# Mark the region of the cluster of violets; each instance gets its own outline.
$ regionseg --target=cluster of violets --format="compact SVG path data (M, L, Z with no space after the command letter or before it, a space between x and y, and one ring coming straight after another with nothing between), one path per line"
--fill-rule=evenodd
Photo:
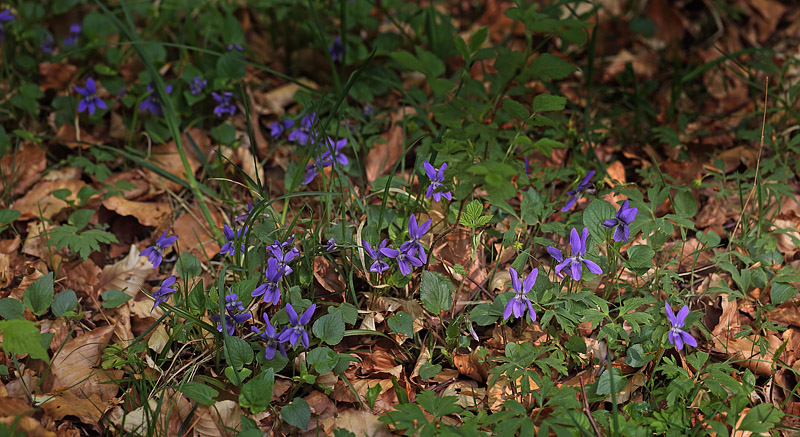
M573 228L570 232L570 257L565 257L560 249L553 247L546 247L547 252L557 261L554 270L559 277L564 277L562 271L566 268L568 273L574 281L580 281L584 267L590 272L596 274L603 274L602 269L593 261L585 257L587 250L586 246L589 230L585 227L579 234L577 229ZM513 288L515 294L507 303L504 309L503 316L504 320L511 318L523 318L527 310L531 322L536 321L536 315L531 301L528 295L536 281L538 274L538 269L534 269L521 284L517 271L513 268L509 268ZM684 345L697 346L697 340L683 329L685 320L689 313L689 306L683 306L676 316L670 305L666 303L666 314L671 326L668 336L668 341L675 346L677 350L681 350ZM630 238L629 226L635 219L638 213L638 209L629 206L629 201L625 199L614 217L602 223L605 228L614 229L613 239L618 242L627 242ZM593 193L591 179L595 172L591 170L575 189L567 192L569 197L561 212L569 211L585 193ZM433 168L426 165L426 171L432 180Z
M421 242L421 238L426 234L430 227L431 223L431 219L429 219L421 225L418 225L417 220L412 213L408 223L408 228L409 240L400 245L399 250L395 249L388 245L388 240L384 239L378 246L374 248L365 240L362 241L363 248L372 259L373 262L368 270L372 273L382 274L391 267L385 259L394 259L397 263L399 270L404 275L409 275L414 267L420 267L428 262L424 247Z
M278 332L270 321L267 314L263 314L265 325L263 330L251 327L256 336L266 343L266 359L272 359L279 348L283 357L287 356L284 344L289 343L294 347L299 342L307 349L309 345L309 336L305 328L314 314L317 305L313 304L299 316L291 304L287 302L285 309L289 319L288 325ZM274 305L279 302L281 295L279 283L284 276L294 272L289 263L299 255L299 250L293 246L294 234L285 241L276 241L266 247L270 256L267 262L266 281L255 289L250 295L254 297L263 296L263 300ZM245 308L237 294L230 292L224 297L224 310L222 315L213 315L212 319L217 325L217 330L233 335L237 327L251 319L251 315ZM169 228L157 239L155 244L142 251L139 256L145 256L156 270L162 262L164 252L178 240L176 235L168 236ZM226 254L244 253L245 248L243 240L248 228L239 229L236 233L225 224L223 228L227 241L219 253ZM152 310L166 301L176 291L173 286L177 280L177 276L168 276L153 293L154 303ZM328 249L336 248L332 238L328 243ZM252 212L253 206L250 202L248 215Z
M86 84L84 88L73 86L74 90L81 95L81 99L78 105L78 112L88 112L91 116L96 112L97 108L107 109L106 103L96 95L97 91L97 85L93 78L86 78ZM233 102L233 92L224 91L219 93L215 92L210 93L216 104L213 111L218 117L223 117L227 114L233 116L237 110ZM139 112L149 112L153 115L159 116L163 114L160 100L155 90L155 84L151 83L146 86L147 96L141 103L139 107ZM190 86L190 94L196 96L200 94L208 83L201 76L196 76ZM165 87L167 94L171 94L173 89L172 85L167 84Z

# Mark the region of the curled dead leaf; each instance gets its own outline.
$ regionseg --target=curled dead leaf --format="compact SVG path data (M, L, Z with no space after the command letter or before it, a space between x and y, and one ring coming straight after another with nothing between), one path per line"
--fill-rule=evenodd
M161 202L141 202L128 200L123 197L117 196L111 196L103 201L103 205L108 209L113 211L120 215L135 217L139 223L145 226L157 227L167 220L172 212L169 204Z
M58 213L69 206L66 202L53 196L53 192L57 190L66 189L72 193L66 199L77 201L77 192L87 184L77 179L64 179L53 181L43 181L37 184L22 197L16 200L11 208L18 210L21 214L18 220L26 220L40 216L40 211L43 218L50 219Z
M4 177L0 179L0 190L4 190L6 182L10 181L12 188L12 194L18 194L25 193L33 184L41 178L42 174L46 168L46 157L45 150L41 147L31 143L26 143L16 152L5 155L0 161L0 169Z

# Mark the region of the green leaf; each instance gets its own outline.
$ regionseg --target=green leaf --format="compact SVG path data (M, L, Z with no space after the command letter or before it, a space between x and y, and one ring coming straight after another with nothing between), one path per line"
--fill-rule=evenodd
M225 356L231 366L236 370L240 370L246 365L251 364L254 358L254 352L248 343L244 340L235 336L227 336L225 342Z
M676 214L686 218L694 217L698 210L698 204L695 198L690 191L681 190L674 197L674 207Z
M482 45L485 42L488 35L488 26L483 26L476 31L470 36L469 41L469 48L471 52L476 52Z
M428 380L434 377L440 373L442 369L442 366L438 364L431 364L429 361L420 366L419 373L420 378L424 381Z
M619 369L615 367L611 367L610 369L606 369L600 376L597 386L596 394L601 395L607 395L619 393L624 387L626 383L626 378L621 373ZM612 378L613 380L613 387L612 384Z
M329 309L329 313L335 312L339 312L342 316L345 323L352 325L356 323L358 315L358 309L354 305L347 303L341 303L338 307Z
M400 334L404 335L409 338L413 337L413 320L411 316L407 313L403 311L399 311L393 316L388 318L387 321L389 328L393 331Z
M187 252L183 252L180 256L177 264L178 270L178 275L182 278L189 278L199 276L202 270L200 261L196 256L192 254Z
M298 428L303 429L307 428L310 420L310 409L306 401L298 397L292 401L292 403L281 408L281 418L287 423Z
M315 336L331 346L340 343L344 335L345 325L342 316L340 312L334 312L323 316L316 320L313 326L312 331Z
M205 312L206 308L206 293L204 289L202 278L194 287L190 292L187 300L190 310L196 314L201 314Z
M423 72L427 75L429 79L441 76L446 70L444 62L436 55L417 46L416 49L417 57L424 68Z
M413 71L421 72L425 73L425 68L423 64L411 53L404 50L399 51L390 53L390 57L397 62L402 66L407 69Z
M644 245L634 245L628 249L627 253L629 258L628 265L633 272L637 274L643 274L653 267L653 263L652 261L655 254L654 250L648 246Z
M421 286L421 300L427 310L437 316L440 312L450 310L452 293L455 291L451 281L440 274L428 271L424 271L422 275Z
M180 386L179 391L191 399L200 404L210 406L215 404L214 398L219 395L218 391L201 383L192 381L193 382L187 382Z
M476 306L470 313L470 320L481 326L487 326L497 322L498 318L502 315L502 309L498 310L493 304L487 303L483 303Z
M24 304L37 316L46 312L52 302L54 294L54 276L52 271L46 275L39 278L26 289L23 299Z
M593 242L601 244L605 241L608 230L602 226L602 222L615 217L616 211L612 205L601 199L595 199L586 208L583 215L583 222L585 227L588 228Z
M0 225L7 225L15 221L21 215L20 211L12 209L2 209L0 212Z
M535 97L532 106L532 112L537 113L551 111L557 111L565 109L566 97L560 96L556 96L545 94L540 94Z
M781 282L772 282L770 290L770 297L772 305L779 305L791 299L798 292L797 288L789 284Z
M9 320L7 321L0 321L0 331L3 331L4 338L1 346L6 353L21 355L27 354L36 359L41 359L45 361L50 361L46 350L42 345L42 337L40 331L33 322L26 320Z
M642 344L636 344L628 348L625 362L629 365L637 368L642 367L652 360L652 356L645 354Z
M269 406L272 398L274 383L274 369L268 367L268 369L252 379L243 385L239 398L239 403L242 407L250 409L252 413L256 414L266 410Z
M538 140L533 144L534 148L547 155L550 155L554 149L567 147L564 143L548 138L542 138Z
M133 297L119 290L113 289L105 292L102 296L103 304L102 302L102 307L107 308L115 308L120 306L124 304Z
M520 120L524 121L531 115L525 106L518 102L512 99L508 98L503 100L503 110L511 116Z
M87 226L91 218L95 212L94 210L83 209L79 209L72 213L68 219L68 223L73 226L80 230Z
M56 295L52 303L51 309L53 314L57 317L61 317L68 311L74 310L78 306L78 301L75 292L72 290L65 290Z
M778 424L785 414L779 410L775 409L771 403L762 403L755 406L749 411L740 424L738 430L746 431L750 431L757 434L768 433Z
M231 51L233 52L228 52L219 57L216 64L216 73L222 78L234 80L244 77L245 73L245 63L243 59L242 54L237 51Z
M0 301L0 317L9 320L24 319L23 315L25 308L24 304L16 299L10 298L2 298Z
M338 362L338 354L330 348L324 347L317 347L310 351L306 356L306 360L315 370L318 374L322 375L332 371Z
M531 75L536 79L542 81L547 81L551 79L562 79L578 69L568 62L554 55L547 53L543 53L532 62L528 68Z

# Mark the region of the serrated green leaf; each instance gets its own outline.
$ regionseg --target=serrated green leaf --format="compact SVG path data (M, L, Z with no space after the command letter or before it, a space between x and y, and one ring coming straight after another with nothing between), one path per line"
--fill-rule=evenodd
M124 304L133 297L119 290L113 289L107 291L103 293L102 298L103 301L102 306L105 308L115 308L120 306Z
M476 52L482 45L485 42L488 35L489 26L483 26L476 31L470 36L469 41L469 48L471 52Z
M53 299L54 293L54 277L53 272L51 272L39 278L26 289L23 299L24 304L36 315L41 315L47 311Z
M442 366L438 364L431 364L429 361L420 366L419 372L419 376L423 381L428 380L434 377L440 373L442 369Z
M602 222L615 217L616 209L609 203L601 199L594 199L587 207L583 215L583 222L585 227L589 229L592 241L596 243L601 243L605 241L608 230L602 226Z
M698 205L697 201L690 191L681 190L673 197L675 213L685 218L690 218L695 216L698 210Z
M332 371L338 362L338 354L331 349L326 347L316 347L306 355L306 360L314 369L318 374L322 375Z
M344 335L345 325L341 313L335 312L323 316L316 320L312 329L314 335L329 345L335 345L341 342Z
M511 116L520 120L524 121L528 118L530 114L523 104L509 98L503 99L503 110Z
M228 363L230 365L236 370L240 370L246 365L251 364L254 358L254 352L248 343L244 340L235 336L227 336L225 340L225 356Z
M310 409L306 401L298 397L293 400L292 403L281 408L281 418L287 423L300 429L304 429L308 426L310 419Z
M0 225L7 225L15 221L21 215L20 211L12 209L2 209L0 212Z
M82 229L87 226L91 218L95 212L94 210L80 209L72 213L68 219L68 223L74 226L78 229Z
M529 67L530 74L536 79L542 81L547 81L551 79L563 79L573 72L578 70L577 68L568 62L556 56L549 53L543 53L532 62Z
M566 97L562 96L556 96L545 94L540 94L535 97L532 106L532 112L537 113L551 111L557 111L565 109Z
M182 278L190 278L198 276L202 272L200 260L196 256L192 254L187 252L183 252L180 256L177 263L178 271L178 275Z
M421 286L421 300L427 310L436 315L443 311L446 311L450 309L452 293L455 291L451 281L440 274L428 271L424 271L422 275Z
M791 299L798 291L796 287L790 284L785 283L781 282L772 282L770 290L770 300L773 305L779 305Z
M42 345L42 336L39 329L34 323L27 320L8 320L6 321L0 321L0 329L3 333L4 338L0 347L7 353L18 355L22 355L27 354L36 359L41 359L45 361L50 361L46 350Z
M216 65L216 73L221 77L233 80L244 77L245 73L245 63L243 59L242 54L237 51L232 51L224 54L218 58Z
M407 313L403 311L399 311L394 315L388 318L387 322L390 329L395 332L409 337L413 337L413 320L411 316Z
M653 258L655 255L655 251L647 245L634 245L628 249L627 253L629 258L628 265L634 273L643 274L653 267Z
M11 298L2 298L0 301L0 317L9 320L24 319L23 314L25 310L25 305L21 302L15 299Z
M407 69L413 71L421 72L425 73L425 68L423 64L411 53L402 49L401 51L398 51L390 53L390 57L397 62L402 66Z
M266 410L269 406L272 398L274 383L274 369L268 367L268 369L244 384L239 397L239 403L242 407L250 409L252 413L256 414Z
M626 379L621 373L619 369L615 367L611 367L610 369L606 369L601 375L598 381L596 393L599 395L607 395L619 393L625 387ZM613 378L613 384L611 383Z
M191 399L200 404L209 406L216 404L214 398L219 395L219 392L213 388L198 382L193 381L182 384L178 390Z
M541 138L534 143L533 147L548 156L552 153L553 149L566 147L565 143L547 138Z
M68 311L74 310L78 306L78 301L75 292L72 290L65 290L56 295L51 306L52 313L57 317L61 317Z

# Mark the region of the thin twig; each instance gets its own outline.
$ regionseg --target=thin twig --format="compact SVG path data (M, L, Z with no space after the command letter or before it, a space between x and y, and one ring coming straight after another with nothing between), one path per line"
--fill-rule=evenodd
M599 431L595 421L591 413L591 412L586 393L583 379L581 374L579 378L584 405L584 411L588 418L597 437L601 437L601 433Z

